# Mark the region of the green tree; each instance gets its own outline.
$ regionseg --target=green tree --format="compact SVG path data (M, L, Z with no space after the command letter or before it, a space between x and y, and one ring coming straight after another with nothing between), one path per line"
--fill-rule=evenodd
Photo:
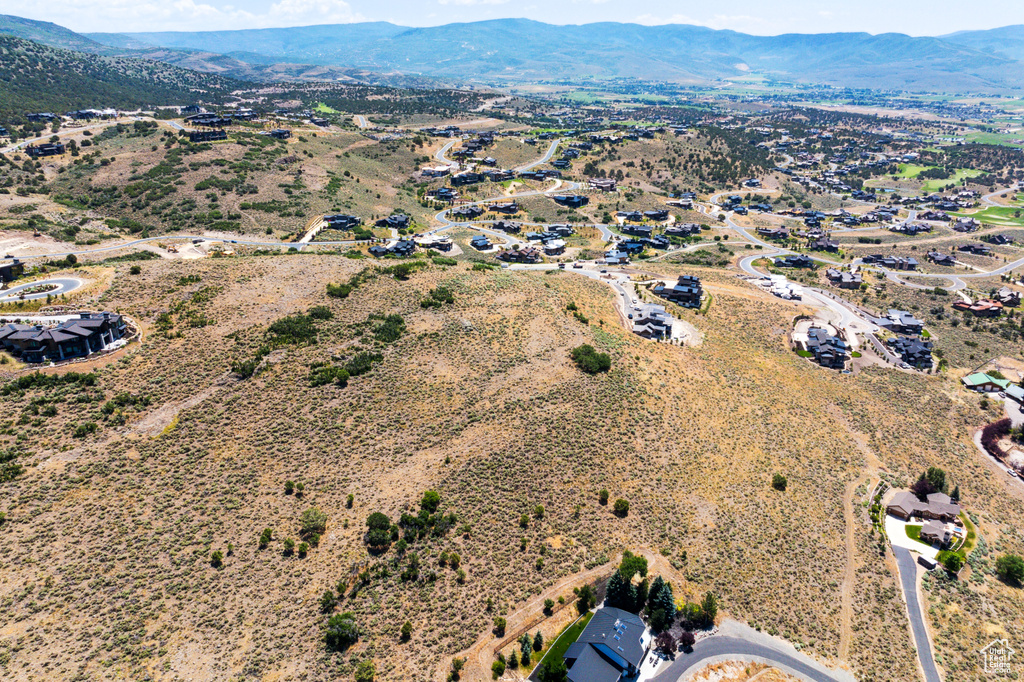
M494 628L493 626L493 631L496 636L500 637L504 636L507 623L506 619L500 616L496 616L493 620Z
M714 593L708 591L703 598L701 605L701 612L706 625L709 626L713 625L717 616L718 608L718 600Z
M611 359L609 355L604 353L598 353L593 347L588 344L584 344L571 350L570 356L579 369L588 374L596 374L609 371L611 366Z
M648 572L648 562L645 557L634 554L628 550L623 552L623 557L620 563L619 570L623 577L628 581L638 574L642 577L646 577Z
M534 508L533 512L535 517L541 520L544 516L544 509L543 505L537 504Z
M293 481L289 480L284 483L284 491L286 495L292 495L294 491L295 486Z
M599 503L602 505L607 505L609 498L609 492L606 488L599 491Z
M309 544L306 542L301 542L298 546L297 550L300 557L304 557L308 554L309 548Z
M465 664L466 659L462 658L453 658L451 664L451 670L450 679L454 682L459 680Z
M402 641L408 641L411 637L413 627L410 621L406 621L402 626L401 631L401 637Z
M547 661L538 673L539 682L566 682L568 673L563 657L553 657Z
M944 559L943 564L948 571L955 574L959 572L963 565L963 561L960 555L955 553L948 553Z
M528 665L532 657L532 641L528 634L524 633L519 638L521 657L523 665Z
M325 632L325 641L329 649L341 652L359 640L360 632L353 613L347 612L342 614L335 614L328 619Z
M772 487L776 490L781 491L785 491L787 487L788 483L787 477L779 473L774 473L772 481Z
M946 492L947 490L946 473L942 468L934 467L929 467L925 473L925 477L936 491L941 492Z
M621 517L627 516L629 511L630 505L628 501L619 497L614 503L614 510L615 514Z
M492 663L492 678L496 680L497 679L504 675L506 668L506 663L504 658L500 653L497 660Z
M328 613L334 610L337 604L337 599L334 592L330 589L326 589L320 599L320 608L323 613Z
M273 534L273 530L270 528L265 528L261 534L259 540L259 548L263 549L267 547L272 539Z
M301 535L307 538L315 534L320 536L325 532L327 523L327 515L316 507L312 507L304 511L300 519Z
M509 656L507 667L513 670L519 668L519 661L517 652L514 649Z
M221 568L223 565L223 553L218 550L211 553L211 565L215 568Z
M596 595L595 591L591 585L587 584L580 588L577 594L577 610L581 615L593 608L596 604Z
M960 494L961 496L959 485L955 486L952 493L951 494L951 498L956 501L960 501Z
M623 577L622 573L617 571L611 577L608 583L606 600L609 606L628 610L633 608L636 600L636 592L635 588L629 580Z
M295 547L295 541L290 538L286 538L283 543L284 553L286 556L290 556L293 552Z
M420 507L430 513L434 513L437 509L440 503L440 497L439 493L433 490L428 490L423 496Z
M637 613L641 612L646 605L649 594L649 584L647 579L643 579L636 588L636 593L634 606L631 610Z
M543 648L543 638L542 633L538 630L533 638L532 645L534 651L540 652Z
M1024 558L1017 555L1007 554L998 558L996 562L996 571L998 576L1005 581L1019 585L1024 585Z
M358 666L355 673L355 682L373 682L375 674L375 667L373 661L364 660Z
M656 611L662 611L669 625L673 621L675 612L675 604L673 591L671 585L663 580L661 576L656 576L649 591L647 603L649 612L653 614Z

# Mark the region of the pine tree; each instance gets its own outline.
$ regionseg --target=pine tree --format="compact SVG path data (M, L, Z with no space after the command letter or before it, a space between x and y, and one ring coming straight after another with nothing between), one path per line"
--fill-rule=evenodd
M609 606L628 610L634 608L636 601L636 588L617 571L612 576L608 584L606 600Z

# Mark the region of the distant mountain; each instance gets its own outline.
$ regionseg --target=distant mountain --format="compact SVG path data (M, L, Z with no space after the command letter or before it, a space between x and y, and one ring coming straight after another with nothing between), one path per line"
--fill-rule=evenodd
M705 82L757 73L784 80L883 89L1001 92L1024 89L1024 55L1009 49L998 52L985 47L985 38L964 34L943 39L890 34L872 35L864 33L796 34L764 37L683 25L653 26L614 23L556 26L520 18L410 29L383 23L209 32L132 33L122 37L95 33L86 37L106 45L125 44L126 39L170 48L216 52L248 62L264 59L419 74L437 78L503 83L553 79L636 78L682 82Z
M941 37L945 41L968 47L979 51L992 54L1013 60L1024 61L1024 25L1015 25L988 30L960 32Z
M126 109L193 103L198 100L217 100L242 84L237 81L210 74L196 72L147 60L94 55L57 48L10 36L0 36L0 123L29 112L48 111L59 113L82 108L110 107Z
M647 26L616 23L557 26L524 19L508 19L412 29L384 22L208 32L101 33L80 35L53 24L0 16L0 33L10 33L51 45L100 54L139 57L251 81L351 80L392 85L413 85L431 81L481 83L500 85L551 80L581 82L593 79L635 78L697 84L760 75L783 82L832 84L841 87L992 94L1024 92L1024 26L969 32L937 38L887 34L848 33L759 36L686 25Z

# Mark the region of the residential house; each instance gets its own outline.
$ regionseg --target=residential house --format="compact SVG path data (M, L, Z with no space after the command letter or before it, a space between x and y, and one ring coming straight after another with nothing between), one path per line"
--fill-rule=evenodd
M417 245L412 239L401 239L394 243L389 245L375 245L369 249L369 253L376 257L382 257L390 255L404 257L410 256L416 251Z
M24 271L24 263L16 258L11 261L12 262L0 264L0 283L4 283L13 281L23 275Z
M480 251L489 250L492 246L492 244L486 235L481 234L473 237L470 241L470 246Z
M650 648L650 636L643 621L637 615L619 609L605 607L598 610L587 625L576 642L570 645L563 656L568 673L566 678L571 682L623 682L637 677Z
M268 134L275 139L284 140L291 138L291 130L287 129L277 129L271 130Z
M789 237L789 231L785 228L757 228L757 234L767 239L776 240L787 240Z
M394 213L387 217L376 221L375 226L378 227L396 229L407 229L410 225L410 216L398 213Z
M581 195L557 195L552 198L558 204L571 208L579 208L589 203L589 198Z
M355 216L340 214L335 214L331 215L325 215L323 219L328 228L342 231L349 230L361 224L363 219Z
M888 344L893 352L909 365L919 369L927 369L933 366L932 352L933 346L931 342L915 337L900 336L889 340Z
M701 225L694 223L686 223L682 224L675 224L666 228L665 233L666 236L687 237L697 235L701 233Z
M908 312L893 309L889 309L886 316L879 318L875 320L876 324L895 333L904 334L921 334L924 322L916 318Z
M806 340L802 342L804 350L812 353L816 362L824 367L835 369L845 369L846 363L850 356L850 348L841 338L829 334L826 329L819 327L812 327L808 330Z
M1020 305L1021 299L1021 293L1004 286L997 291L996 299L1006 307L1016 307Z
M35 158L62 155L66 152L63 143L58 142L56 143L44 143L37 145L29 145L25 147L24 152L31 158Z
M844 271L840 271L834 268L829 268L825 274L829 281L840 288L845 289L859 289L863 281L860 273L856 273Z
M951 524L928 519L924 522L920 531L919 536L921 540L943 547L949 544L954 535L955 526Z
M605 192L615 192L617 189L617 183L614 179L608 178L592 178L588 180L588 187L594 189Z
M484 209L476 205L466 205L455 208L450 211L450 215L456 218L473 219L483 215Z
M611 249L605 253L604 258L605 263L612 265L624 265L629 263L629 254L627 251L619 249Z
M447 187L444 187L436 189L430 190L426 193L427 198L436 201L444 203L452 203L459 198L459 192Z
M546 256L557 256L562 254L565 252L566 242L561 239L552 239L544 242L542 247Z
M978 317L997 317L1002 314L1003 306L1001 302L988 299L979 299L972 303L962 300L957 301L951 306L955 309L964 312L969 312Z
M951 226L954 231L965 233L973 232L980 228L981 222L974 218L960 218Z
M8 324L0 327L0 346L26 363L58 362L74 358L84 357L103 350L126 335L128 326L121 315L109 312L95 313L82 312L77 319L70 319L55 326Z
M537 263L541 261L541 254L535 247L527 247L525 248L515 249L513 248L502 251L497 257L501 260L509 262L522 263Z
M667 221L669 217L669 211L665 209L658 209L656 210L649 210L644 212L643 215L644 219L659 222Z
M814 268L814 260L803 254L797 255L790 255L778 257L773 260L776 267L797 268Z
M988 393L1002 391L1006 389L1010 384L1009 380L992 378L989 374L979 372L964 377L960 380L967 389L983 393Z
M474 172L464 172L452 176L450 180L452 186L461 186L480 183L488 179L483 174Z
M676 320L667 312L664 306L652 304L644 304L639 312L634 313L633 328L634 333L648 339L658 339L671 338L674 324Z
M500 213L509 214L514 214L520 212L520 207L518 203L514 201L506 202L491 204L487 206L488 210Z
M955 520L961 512L960 506L952 501L948 495L941 493L932 493L923 500L919 499L914 493L907 491L901 491L896 493L887 506L887 512L905 520L915 517L950 522Z
M983 244L972 244L962 244L957 247L960 252L967 252L976 255L983 255L987 256L991 255L991 247Z
M191 143L203 143L228 139L227 133L222 129L213 129L215 130L195 131L189 131L188 136Z
M656 295L684 307L698 308L701 304L703 294L702 285L698 277L688 275L680 275L676 284L668 285L661 281L653 287L652 292Z
M438 235L428 235L415 240L419 248L437 250L435 251L447 252L451 250L453 246L451 238Z
M824 237L822 237L815 240L810 240L808 243L808 247L812 250L832 252L837 252L839 248L839 243Z
M951 267L955 265L956 263L955 257L951 255L933 251L927 253L927 259L931 262L937 265Z
M990 235L981 238L990 243L997 245L1005 245L1014 243L1014 238L1012 235L1002 234Z
M522 223L511 221L500 220L492 224L493 228L510 234L519 233L522 228Z

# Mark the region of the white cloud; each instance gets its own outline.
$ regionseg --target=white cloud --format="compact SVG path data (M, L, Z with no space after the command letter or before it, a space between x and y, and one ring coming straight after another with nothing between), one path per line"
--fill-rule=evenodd
M45 0L20 0L15 7L13 0L0 0L0 13L9 13L34 19L53 22L77 31L118 32L177 30L189 31L257 28L366 21L365 17L355 12L345 0L278 0L257 8L248 9L231 5L217 5L199 0L172 0L166 3L155 0L63 0L59 3Z

